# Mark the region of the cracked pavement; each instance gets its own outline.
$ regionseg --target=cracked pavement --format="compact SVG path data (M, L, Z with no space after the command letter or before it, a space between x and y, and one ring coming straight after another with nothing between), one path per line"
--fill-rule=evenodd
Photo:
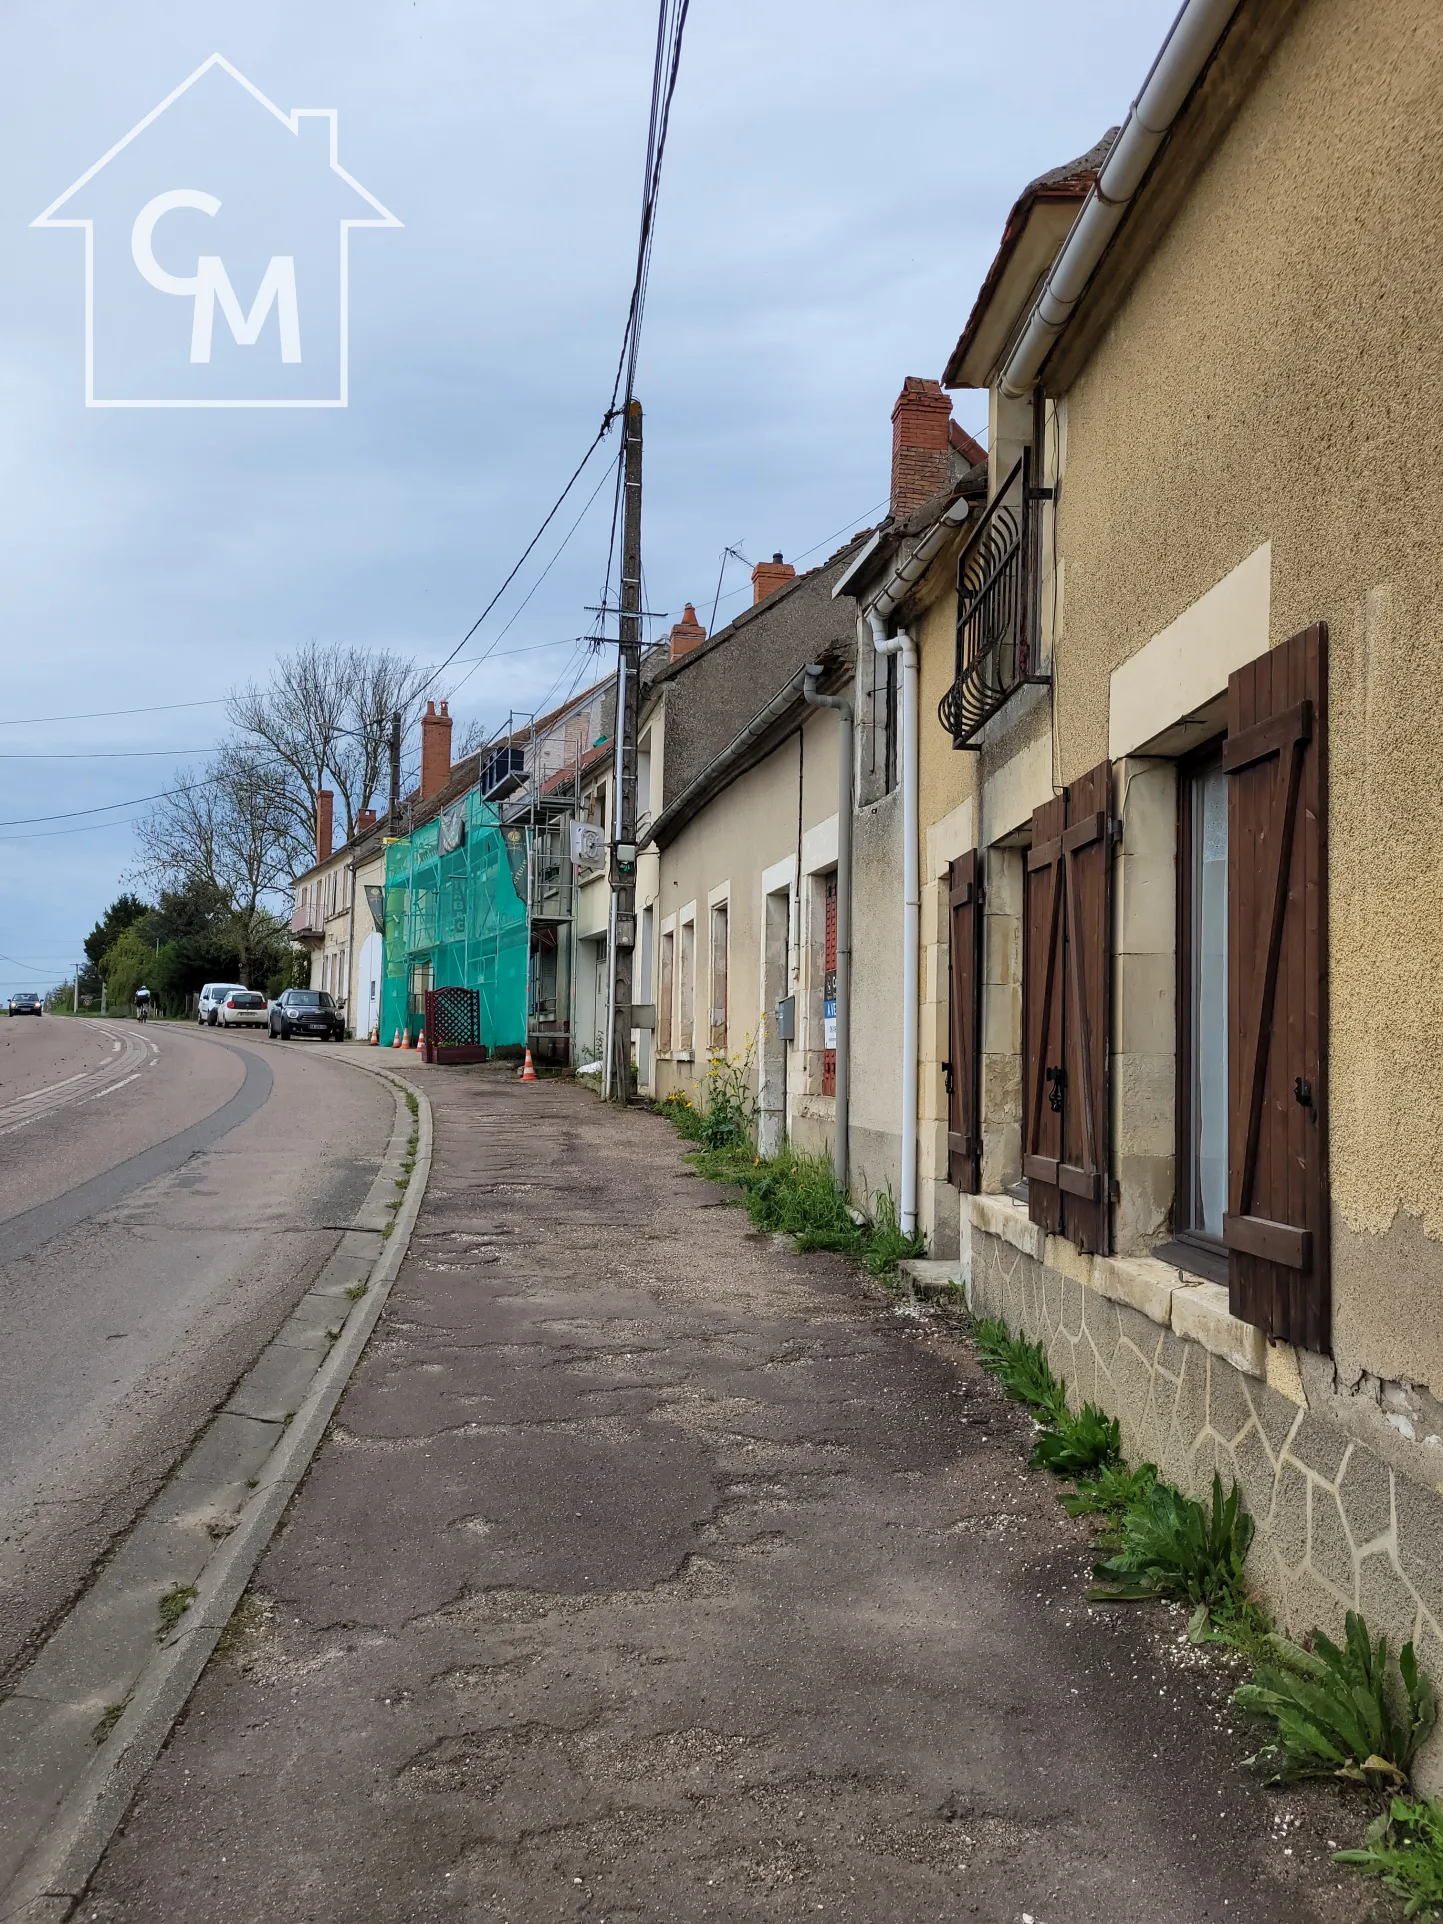
M946 1318L891 1303L844 1258L781 1251L690 1169L668 1124L644 1111L615 1115L573 1084L520 1085L503 1069L408 1068L435 1104L435 1161L415 1240L330 1434L191 1703L98 1870L78 1915L95 1920L576 1920L971 1919L1007 1924L1193 1924L1344 1924L1382 1914L1378 1893L1330 1865L1326 1847L1360 1832L1368 1812L1330 1789L1263 1791L1237 1767L1257 1736L1227 1709L1228 1669L1181 1644L1177 1613L1087 1607L1088 1528L1062 1514L1050 1479L1025 1467L1033 1427L983 1376Z

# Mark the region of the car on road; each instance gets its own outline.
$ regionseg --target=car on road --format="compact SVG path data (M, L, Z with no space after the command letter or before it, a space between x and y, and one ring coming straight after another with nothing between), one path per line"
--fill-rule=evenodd
M217 1005L217 1025L225 1027L243 1026L264 1027L269 1023L269 1002L261 992L243 989L232 989L223 1002Z
M245 985L234 983L208 983L203 986L200 995L196 1020L203 1025L216 1026L218 1021L218 1009L228 996L237 992L245 992Z
M286 991L270 1008L269 1031L271 1036L287 1040L293 1035L304 1035L339 1041L344 1039L344 1021L331 995L323 990L293 988Z
M39 1017L43 1012L43 1001L39 995L30 991L22 991L10 996L8 1003L8 1015L12 1017L19 1015L32 1014Z

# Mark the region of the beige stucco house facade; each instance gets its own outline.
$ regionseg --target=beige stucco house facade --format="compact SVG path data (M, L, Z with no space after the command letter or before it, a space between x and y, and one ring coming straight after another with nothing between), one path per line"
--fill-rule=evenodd
M1197 1494L1236 1476L1259 1526L1252 1568L1291 1629L1336 1628L1352 1606L1443 1674L1443 1094L1432 1068L1443 1011L1443 762L1438 725L1443 549L1429 485L1443 463L1443 195L1443 18L1427 0L1246 0L1208 46L1163 48L1146 129L1130 119L1102 159L1104 196L1011 276L1008 235L943 379L991 391L990 506L966 539L996 535L1014 451L1029 455L1017 567L1028 659L963 564L955 693L946 730L923 703L924 723L972 773L956 786L949 845L973 848L983 893L975 1022L982 1146L979 1194L957 1194L959 1256L975 1305L1046 1341L1058 1372L1120 1417L1127 1449Z

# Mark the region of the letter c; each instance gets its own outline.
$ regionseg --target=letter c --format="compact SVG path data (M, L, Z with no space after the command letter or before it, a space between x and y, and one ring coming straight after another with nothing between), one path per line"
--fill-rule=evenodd
M200 276L183 277L170 274L159 265L153 251L153 234L159 220L168 212L183 208L199 211L213 217L222 205L219 199L200 190L176 189L159 194L148 202L138 214L132 227L131 250L135 265L144 279L159 291L178 296L196 296L200 286Z

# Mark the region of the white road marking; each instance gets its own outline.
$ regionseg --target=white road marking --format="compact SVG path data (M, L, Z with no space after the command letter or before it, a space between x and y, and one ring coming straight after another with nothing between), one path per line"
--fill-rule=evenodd
M64 1080L29 1093L18 1099L22 1101L30 1101L51 1093L83 1079L91 1072L80 1072Z
M130 1075L101 1089L87 1099L91 1100L98 1100L118 1089L138 1079L140 1072L136 1071Z

